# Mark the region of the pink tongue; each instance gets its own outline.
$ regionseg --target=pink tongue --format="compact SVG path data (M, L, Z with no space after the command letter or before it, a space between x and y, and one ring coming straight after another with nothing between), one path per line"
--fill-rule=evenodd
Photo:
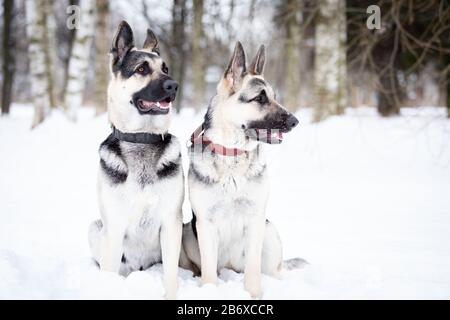
M160 108L165 109L169 108L171 104L171 102L161 101L160 104Z
M144 107L149 109L157 106L156 103L149 101L142 100L142 103Z
M159 102L155 102L143 100L140 100L141 105L146 109L160 108L161 109L169 109L171 105L171 102L167 102L163 101Z

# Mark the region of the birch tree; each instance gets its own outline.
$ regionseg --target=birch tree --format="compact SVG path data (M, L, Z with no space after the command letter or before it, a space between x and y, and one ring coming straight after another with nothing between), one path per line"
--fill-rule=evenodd
M314 121L321 121L329 116L343 113L346 103L346 89L345 42L346 38L340 33L345 32L345 0L318 0L319 8L316 23L315 41L316 39L314 75L315 99L315 104Z
M54 0L45 0L45 14L46 26L45 30L46 34L45 39L46 69L48 80L49 99L51 108L57 108L57 85L59 82L59 74L55 71L57 70L56 66L58 58L57 50L58 48L56 38L57 25L54 10Z
M107 35L109 31L108 27L109 13L109 0L96 0L97 13L97 17L95 39L96 56L95 61L95 94L96 114L98 115L107 111L107 90L109 75L109 58L108 54L109 50L109 38Z
M47 43L46 20L46 0L26 0L27 30L27 34L29 41L28 51L30 67L31 94L34 107L34 115L32 125L33 128L42 123L50 111L50 100L49 81L47 69L48 58L46 50L48 47Z
M62 61L63 65L64 74L63 75L62 85L60 89L59 96L62 101L64 100L64 96L67 88L68 78L68 69L72 50L75 37L76 30L71 28L70 28L66 31L68 31L66 42L67 42L67 52L65 56ZM72 7L77 5L78 4L78 0L69 0L69 4L68 2L69 7Z
M77 116L77 111L82 105L89 62L89 57L95 30L95 7L96 3L95 0L80 0L79 4L80 10L80 20L77 26L72 50L68 68L68 72L67 87L64 96L64 106L67 112L69 119L76 122Z

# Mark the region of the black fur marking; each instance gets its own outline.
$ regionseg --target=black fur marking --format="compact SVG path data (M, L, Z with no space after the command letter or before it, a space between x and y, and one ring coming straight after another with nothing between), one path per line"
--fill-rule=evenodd
M192 230L196 239L198 239L197 226L196 228L197 219L195 214L194 211L192 211L193 217L191 221Z
M100 165L105 174L109 177L112 183L115 184L124 183L126 180L128 175L126 172L122 172L108 166L108 164L101 157L100 161ZM111 134L100 146L100 149L105 148L109 152L114 153L117 157L122 159L122 151L120 147L120 141Z
M133 152L138 154L140 159L144 159L150 148L152 154L159 155L163 155L166 148L170 145L172 137L171 133L167 133L163 140L150 144L143 145L135 144L134 150ZM146 185L153 184L155 177L154 173L158 174L154 168L154 163L150 163L143 160L139 160L140 166L138 180L137 180L139 184L143 189ZM156 164L159 159L160 158L156 158Z
M249 86L252 87L262 86L266 86L266 82L263 80L258 78L254 78L249 81Z
M242 103L246 103L248 102L248 98L244 95L240 95L238 99L238 101Z
M176 162L171 161L168 163L163 165L163 167L159 170L157 171L157 175L159 179L161 179L169 177L176 175L179 171L181 155L181 152L176 160L175 159Z
M287 121L289 117L289 113L283 110L278 112L269 114L265 116L262 120L252 121L247 124L247 128L252 129L276 129L280 130L285 133L291 130L287 125Z
M141 64L147 60L145 59L158 59L159 57L147 52L139 51L130 51L123 59L121 63L114 64L112 69L115 74L120 73L123 78L127 79L131 77L135 73L135 69Z
M190 168L190 170L197 181L202 182L202 183L207 185L211 185L216 183L217 182L207 176L202 175L195 167L194 164L191 163Z
M139 91L133 94L132 99L133 104L137 109L140 114L150 114L155 115L168 113L168 109L163 110L155 109L151 109L148 111L143 111L138 107L138 101L141 99L147 101L154 101L152 102L165 101L170 102L174 101L176 96L176 92L169 92L164 89L164 83L168 80L172 80L169 76L165 75L161 75L157 80L153 80L149 82L146 86Z
M108 166L104 160L100 158L100 163L101 167L104 172L110 179L113 184L117 184L124 183L126 180L128 175L127 174L114 169Z
M202 125L204 130L211 128L212 124L212 114L213 110L211 106L212 105L209 105L207 111L204 117L204 119L203 125Z
M122 156L122 152L120 146L120 141L113 136L113 134L110 134L105 141L102 142L100 146L100 149L104 147L109 151L116 154L119 158L120 157Z

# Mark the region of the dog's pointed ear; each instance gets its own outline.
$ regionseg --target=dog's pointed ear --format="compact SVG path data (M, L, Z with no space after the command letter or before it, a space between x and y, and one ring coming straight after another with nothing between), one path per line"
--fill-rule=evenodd
M246 71L245 53L241 43L238 41L236 44L232 57L226 70L224 75L224 79L227 83L228 88L234 92L238 90L241 84L243 76L244 78Z
M264 70L265 60L265 46L261 45L258 50L257 53L250 66L249 69L250 74L255 75L262 75Z
M144 44L143 49L146 50L157 53L158 55L160 54L159 49L159 42L155 34L151 29L147 29L147 35Z
M134 46L134 39L133 32L130 26L126 21L122 21L119 25L115 36L113 40L111 49L110 51L113 56L113 65L121 64L123 60L126 55Z

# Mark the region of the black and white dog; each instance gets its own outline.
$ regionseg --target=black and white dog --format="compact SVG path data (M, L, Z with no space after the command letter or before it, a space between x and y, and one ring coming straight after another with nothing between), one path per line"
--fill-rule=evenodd
M126 275L135 270L144 270L156 263L163 263L165 289L167 298L175 298L177 289L177 278L182 232L182 204L184 197L184 180L179 141L168 132L172 113L171 105L176 96L178 84L168 76L168 67L159 54L158 41L153 32L149 30L142 50L135 49L133 33L129 25L124 20L119 26L111 48L111 79L108 91L108 110L113 132L100 146L100 168L98 178L98 194L101 219L92 223L89 232L89 241L93 256L99 264L101 269Z
M265 219L265 210L269 192L266 163L263 154L263 143L278 144L282 142L283 134L288 132L298 124L296 117L284 109L275 99L274 91L262 75L265 62L265 49L262 45L250 66L246 69L245 54L242 46L238 41L229 65L217 87L217 94L210 102L203 125L192 135L190 151L191 162L188 177L189 196L194 216L192 221L183 228L183 248L180 261L181 266L201 272L202 283L215 283L217 279L217 270L226 267L245 274L245 288L254 298L261 295L260 284L261 272L278 277L283 265L290 269L302 266L306 262L301 259L294 259L283 263L281 242L275 227Z

